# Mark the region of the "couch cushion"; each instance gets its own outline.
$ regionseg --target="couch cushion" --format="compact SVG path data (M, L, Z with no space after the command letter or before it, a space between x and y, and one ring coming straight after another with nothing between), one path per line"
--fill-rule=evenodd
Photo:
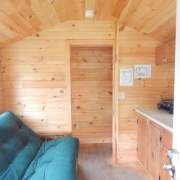
M30 165L24 177L23 176L23 180L50 180L53 176L53 180L75 180L76 178L76 161L78 153L78 146L79 144L77 139L70 137L65 137L54 140L48 141L43 143L38 153L35 158Z
M41 144L41 142L40 138L20 121L18 119L15 115L9 112L6 112L0 115L0 162L4 162L0 164L0 180L21 180L27 168L38 151Z

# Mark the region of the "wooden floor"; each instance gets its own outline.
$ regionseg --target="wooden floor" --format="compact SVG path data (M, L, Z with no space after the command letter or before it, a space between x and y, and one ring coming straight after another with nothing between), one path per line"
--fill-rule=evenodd
M78 180L144 180L148 179L144 177L142 172L139 172L135 170L122 167L121 166L115 167L111 165L111 153L112 155L111 145L107 144L101 145L98 144L94 145L89 145L83 146L80 148L80 152L79 157Z

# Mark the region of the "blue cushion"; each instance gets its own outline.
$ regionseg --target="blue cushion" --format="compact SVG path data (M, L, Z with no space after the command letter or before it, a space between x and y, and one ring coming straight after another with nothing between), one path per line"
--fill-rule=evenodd
M26 172L25 176L24 176L23 180L50 180L53 176L53 180L75 180L76 178L76 161L78 153L78 147L79 143L77 139L70 137L64 137L54 140L48 141L43 143L39 151Z
M76 161L78 153L78 148L79 144L78 139L71 137L65 137L54 140L41 142L43 141L31 130L22 123L16 116L9 112L6 112L0 115L0 180L52 180L76 180Z
M26 170L33 159L36 155L38 151L42 141L41 140L36 134L24 125L22 123L17 117L10 112L6 112L0 115L0 162L4 162L0 164L0 180L17 180L22 179L23 176Z

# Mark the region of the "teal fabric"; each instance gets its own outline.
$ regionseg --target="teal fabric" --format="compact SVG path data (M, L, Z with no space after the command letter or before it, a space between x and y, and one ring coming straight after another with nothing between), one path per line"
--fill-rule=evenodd
M36 155L42 142L39 137L28 128L24 125L21 122L16 116L9 112L6 112L0 115L0 171L0 180L17 180L22 179L23 176L26 170L33 159Z
M9 112L6 112L0 115L0 180L76 180L76 161L78 153L78 148L79 144L78 139L70 137L65 137L54 140L48 141L43 141L31 130L24 125L14 114Z
M51 180L53 176L53 180L75 180L76 178L76 160L78 153L78 140L74 138L70 137L64 137L59 139L53 140L46 142L43 143L39 151L26 172L25 176L24 176L23 180Z

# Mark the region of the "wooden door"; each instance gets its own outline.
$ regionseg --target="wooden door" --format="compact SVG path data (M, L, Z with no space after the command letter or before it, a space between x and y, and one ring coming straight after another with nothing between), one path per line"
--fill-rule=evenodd
M138 153L138 157L141 162L145 168L147 168L148 158L148 147L149 149L148 142L148 122L145 118L139 117L138 118L138 148L137 146Z
M155 126L157 125L153 123L150 123L149 129L150 133L149 135L150 139L149 144L150 142L149 146L150 148L148 158L148 169L150 173L154 179L155 180L159 180L160 175L159 171L160 171L159 167L160 157L161 139L161 135L159 127Z
M73 130L73 135L79 137L81 141L84 141L85 143L94 142L102 143L103 142L112 142L112 48L108 47L75 47L71 49L71 65L72 97L72 108Z

